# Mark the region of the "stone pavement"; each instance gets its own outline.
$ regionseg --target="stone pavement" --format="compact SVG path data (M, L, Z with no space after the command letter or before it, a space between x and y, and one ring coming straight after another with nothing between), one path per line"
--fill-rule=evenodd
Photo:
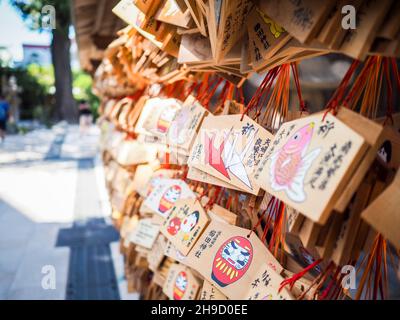
M24 135L8 136L3 144L0 144L0 299L137 299L137 294L127 294L126 283L123 274L123 261L119 253L118 236L108 217L110 212L102 169L97 148L99 133L95 126L89 132L81 136L78 127L60 124L50 129L39 129ZM51 275L55 275L53 284L49 285Z

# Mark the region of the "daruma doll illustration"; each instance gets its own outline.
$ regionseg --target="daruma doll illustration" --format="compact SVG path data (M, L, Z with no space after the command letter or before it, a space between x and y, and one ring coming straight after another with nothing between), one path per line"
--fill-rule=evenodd
M185 293L188 285L188 280L186 272L182 271L178 274L178 275L175 281L173 292L173 296L174 300L181 300Z
M180 186L178 185L173 185L166 190L160 200L159 207L159 211L163 213L164 213L170 209L180 197L182 190Z
M251 263L253 255L253 249L249 240L240 236L236 236L230 238L224 242L217 252L214 259L212 269L212 273L211 277L219 286L224 287L240 279L248 269Z
M173 235L173 236L177 234L181 228L181 219L180 219L177 217L174 218L170 220L167 230L169 234Z

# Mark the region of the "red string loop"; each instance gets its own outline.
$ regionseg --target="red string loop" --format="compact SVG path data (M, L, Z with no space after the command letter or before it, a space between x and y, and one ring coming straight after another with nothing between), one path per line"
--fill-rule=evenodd
M371 67L376 63L376 57L370 57L367 61L366 65L364 66L352 88L348 94L343 100L343 104L345 107L349 107L349 104L352 99L357 92L360 92L361 88L365 85L366 80L368 76L368 72Z
M266 75L260 86L257 89L254 95L249 102L244 110L242 114L241 121L243 120L245 114L246 115L247 115L249 111L255 107L256 107L256 115L258 112L257 108L262 107L263 104L260 105L260 101L262 96L264 95L264 102L269 93L270 90L275 79L279 73L281 67L279 66L270 70Z
M326 106L326 111L323 116L323 122L325 119L326 115L330 112L336 114L339 106L339 104L342 100L345 93L345 91L347 87L360 62L358 60L354 60L350 66L338 87L331 98L328 102Z
M211 100L219 86L223 80L224 79L220 78L218 79L217 79L216 83L208 92L205 96L202 101L203 106L208 110L209 110L209 105L211 101Z
M386 118L384 122L385 125L388 119L390 120L392 124L394 123L392 113L393 115L393 102L392 100L393 96L393 92L389 68L389 59L385 57L384 62L384 70L386 78L387 88L387 105Z
M317 260L308 266L298 273L289 278L282 281L279 288L278 292L282 292L281 291L285 286L290 285L290 291L298 280L304 276L307 272L311 270L322 262L322 259L318 259L320 260Z
M231 84L227 81L225 81L225 83L218 98L217 99L217 106L223 106L224 103L228 97L230 89Z
M131 95L126 96L126 98L136 101L137 100L143 95L144 91L144 89L140 90L138 90L134 93Z
M210 75L209 73L205 73L203 77L202 81L199 82L199 85L197 89L197 100L199 100L200 101L203 95L208 89L210 85L210 80L209 82Z
M337 267L335 272L334 274L329 281L328 284L321 294L318 298L319 300L323 300L334 294L337 284L337 280L340 270L341 272L341 267ZM326 271L326 272L330 272L333 266L333 263L331 263L328 267Z
M221 192L222 188L221 187L217 187L215 188L216 190L214 196L211 198L210 198L205 207L206 210L211 210L216 201L219 196L219 195Z
M186 92L184 99L185 100L192 94L198 85L197 81L194 81L189 87Z
M206 194L207 194L207 190L204 190L201 195L200 194L197 198L196 196L195 203L197 200L200 204L201 202L201 201Z

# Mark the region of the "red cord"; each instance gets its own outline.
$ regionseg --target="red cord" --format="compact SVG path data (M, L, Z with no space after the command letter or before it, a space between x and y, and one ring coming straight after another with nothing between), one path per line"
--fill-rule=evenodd
M393 116L392 118L393 110L393 100L392 102L393 95L393 91L392 87L390 74L389 67L389 60L390 59L386 58L384 60L384 69L386 78L387 86L387 107L386 118L384 124L386 124L387 119L390 119L393 124Z
M354 97L355 93L360 91L362 87L363 86L364 86L366 81L365 81L368 76L368 72L371 67L375 64L376 64L376 57L370 57L367 62L366 64L361 71L358 77L357 81L353 86L353 87L345 98L343 102L344 106L348 107L349 101Z
M261 84L257 89L255 93L244 110L241 118L241 122L243 119L245 114L246 114L254 107L256 107L256 111L260 105L259 103L262 96L264 95L264 101L268 95L274 81L274 80L280 72L281 68L280 66L274 68L269 71L268 72ZM261 106L263 105L262 103Z
M210 198L205 207L206 209L210 209L211 210L217 199L222 189L221 187L216 187L216 190L214 196L211 198Z
M397 85L399 91L400 89L400 75L398 70L397 63L395 58L391 58L391 62L393 71L394 71L395 78Z
M293 287L296 282L301 278L309 271L311 270L319 264L321 263L322 259L319 259L305 268L300 272L287 279L283 280L280 285L278 292L282 292L281 291L285 286L289 284L290 285L290 289L291 291Z
M343 98L343 96L350 80L360 62L358 60L354 60L350 66L338 87L331 98L328 102L326 106L326 110L323 116L323 122L325 119L326 115L330 112L336 113L339 104Z

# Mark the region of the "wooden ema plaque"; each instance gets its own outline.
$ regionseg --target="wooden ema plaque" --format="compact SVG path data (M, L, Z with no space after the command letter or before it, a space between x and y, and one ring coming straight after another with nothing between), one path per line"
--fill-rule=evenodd
M324 224L328 218L343 188L364 150L364 139L338 119L329 113L324 121L321 113L282 124L256 172L255 177L261 188L283 201L315 222Z

